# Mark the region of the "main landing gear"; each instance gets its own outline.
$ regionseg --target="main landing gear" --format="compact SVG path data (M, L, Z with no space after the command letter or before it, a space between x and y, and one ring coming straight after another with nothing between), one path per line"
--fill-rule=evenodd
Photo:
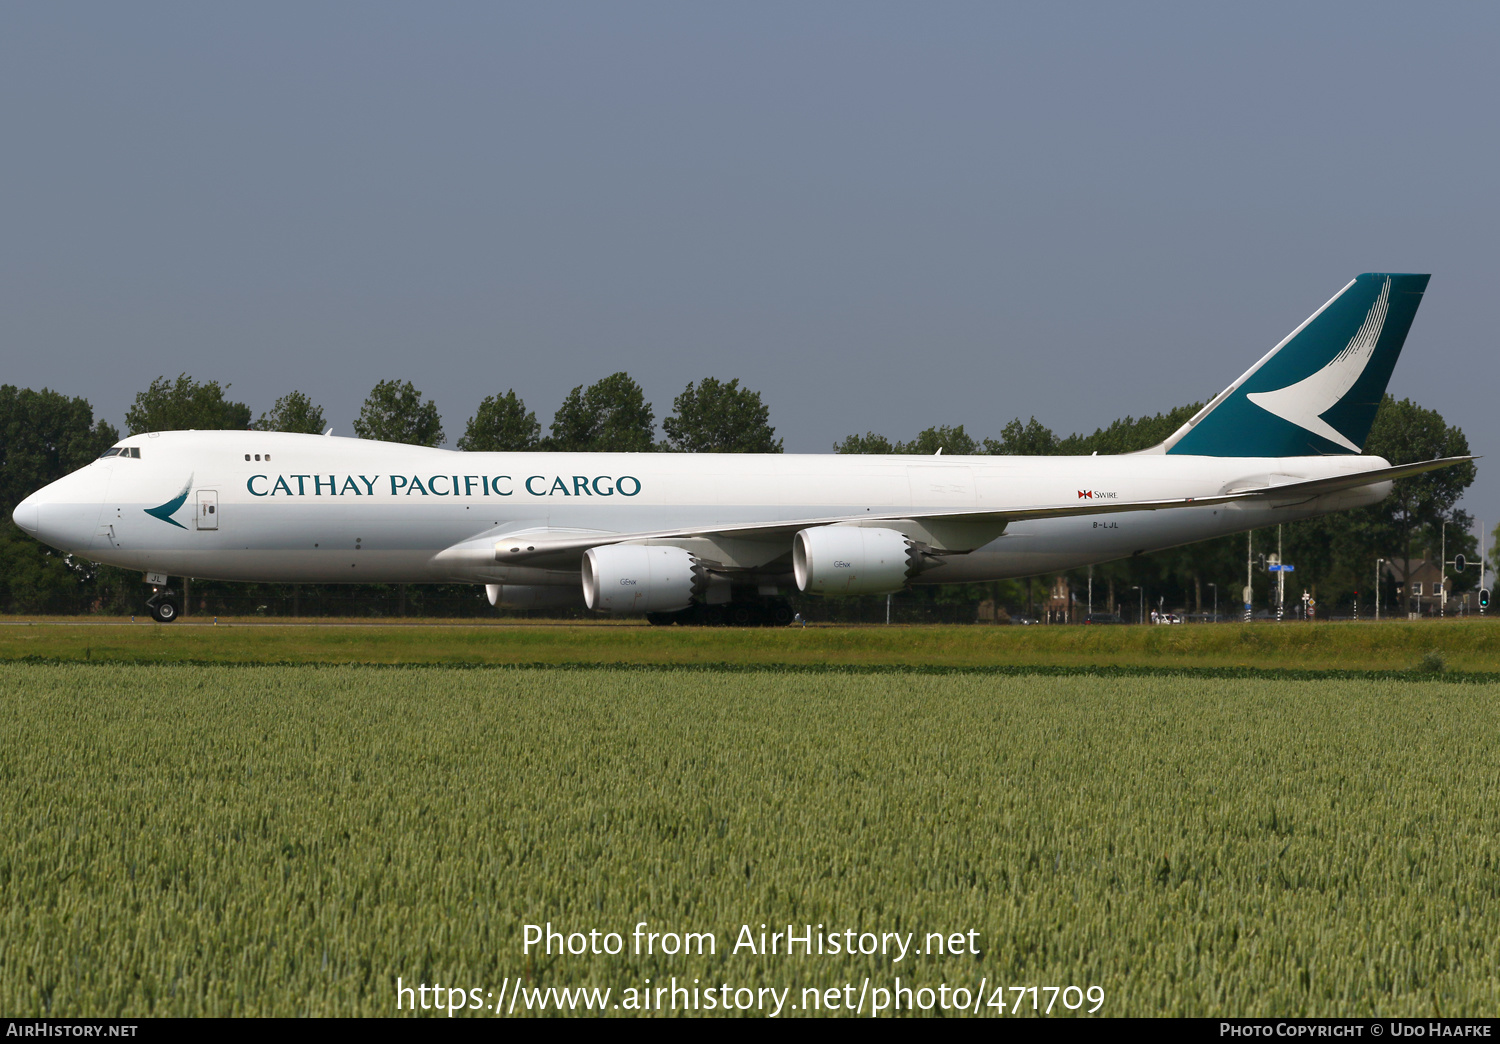
M698 626L767 627L790 625L794 615L791 605L782 598L751 601L737 601L716 605L695 605L683 611L645 614L651 626L669 626L675 624Z
M146 601L146 605L154 619L161 623L168 623L173 622L179 617L181 605L178 594L169 588L164 587L156 589L154 594Z

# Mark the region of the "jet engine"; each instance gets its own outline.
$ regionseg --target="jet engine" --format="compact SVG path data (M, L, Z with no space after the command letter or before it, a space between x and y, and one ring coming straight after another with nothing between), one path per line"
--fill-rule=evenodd
M808 594L831 595L879 594L901 590L909 578L919 571L921 553L913 542L900 532L889 529L846 526L825 526L798 531L793 542L793 563L796 582L801 591Z
M668 546L608 545L589 549L583 554L582 583L585 602L590 609L610 613L669 612L688 608L703 585L702 572L693 556L683 548Z

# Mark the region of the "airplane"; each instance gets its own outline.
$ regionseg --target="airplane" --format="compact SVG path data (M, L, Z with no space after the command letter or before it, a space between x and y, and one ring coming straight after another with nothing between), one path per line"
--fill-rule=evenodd
M1453 457L1396 466L1361 451L1430 276L1372 273L1359 275L1163 442L1141 452L1103 456L974 456L463 452L360 439L247 430L149 432L126 437L91 463L32 494L13 510L14 521L26 533L73 556L143 572L157 592L148 603L156 620L169 623L181 610L169 576L235 581L330 583L464 583L485 585L490 604L513 606L583 605L605 614L644 613L653 624L717 620L738 624L789 623L788 592L827 596L891 593L913 585L990 581L1066 570L1381 501L1397 479L1474 459Z

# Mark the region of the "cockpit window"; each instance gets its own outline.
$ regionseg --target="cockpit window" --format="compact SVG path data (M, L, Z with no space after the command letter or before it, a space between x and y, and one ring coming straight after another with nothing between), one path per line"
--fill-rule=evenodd
M111 447L103 452L98 459L102 459L115 456L121 453L121 447Z
M118 456L122 458L129 458L140 459L141 454L139 447L111 447L103 452L98 459L101 459Z
M139 459L141 456L141 452L139 447L129 447L129 453L132 458Z

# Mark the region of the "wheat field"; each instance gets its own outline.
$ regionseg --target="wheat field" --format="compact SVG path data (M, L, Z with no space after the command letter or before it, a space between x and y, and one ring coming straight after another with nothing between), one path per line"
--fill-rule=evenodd
M1500 753L1495 746L1497 685L1384 680L1312 681L1170 677L928 675L596 668L103 665L0 664L0 1009L9 1015L394 1015L396 982L623 986L668 977L795 988L882 981L1102 986L1104 1015L1491 1015L1500 1005ZM792 923L895 932L975 932L981 953L906 958L728 953L740 927ZM523 925L626 933L643 921L655 930L714 932L716 954L523 954Z

